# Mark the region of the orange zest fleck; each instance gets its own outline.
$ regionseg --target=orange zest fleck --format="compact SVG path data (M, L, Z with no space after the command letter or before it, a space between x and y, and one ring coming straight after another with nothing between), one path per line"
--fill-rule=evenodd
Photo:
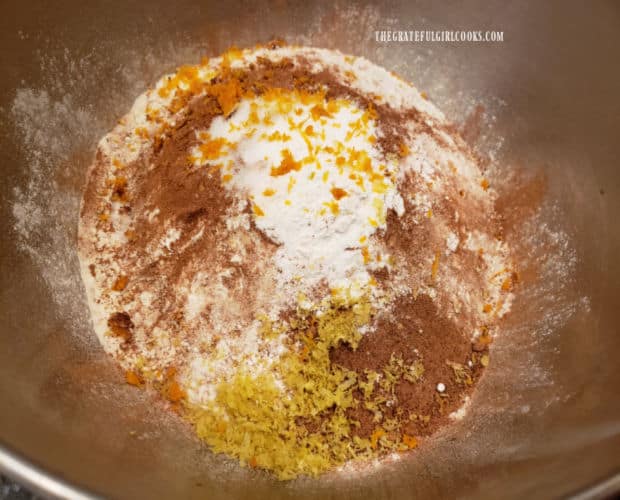
M476 339L476 344L478 344L483 347L486 346L490 345L492 343L493 339L489 333L485 331Z
M317 103L310 111L312 118L316 121L318 120L322 117L329 117L330 113L322 106L318 104Z
M173 380L170 383L167 390L167 399L174 403L178 402L185 398L185 392L181 388L177 382Z
M373 449L377 449L378 443L380 438L385 435L385 431L382 427L377 427L373 432L370 437L371 446Z
M480 183L480 185L482 188L482 189L486 191L489 187L490 185L487 179L485 178L483 178Z
M227 143L226 139L220 138L215 139L206 141L199 146L199 149L203 156L207 160L213 160L219 158L222 154L222 149Z
M266 188L263 192L262 195L268 197L273 196L276 192L274 189L270 188Z
M118 176L113 180L112 187L112 195L111 197L112 201L126 202L128 200L127 189L127 181L126 177L122 176Z
M141 378L138 374L131 370L127 370L125 373L125 379L127 384L135 386L140 386L144 383L143 382Z
M271 176L280 176L285 175L293 171L297 171L301 170L302 166L301 162L295 161L291 153L288 149L284 149L281 154L282 154L282 161L278 167L272 167L270 173Z
M330 202L326 202L322 204L327 207L331 210L332 214L337 215L339 212L339 206L337 202L334 201Z
M308 357L310 350L308 346L306 345L305 344L302 348L302 349L299 356L302 361L306 361L308 358Z
M484 304L483 309L482 309L484 313L490 313L492 310L492 305L487 303L488 304Z
M224 82L211 85L209 92L212 96L216 98L224 116L229 116L236 106L240 99L242 94L242 90L239 82L235 79L231 79Z
M126 288L128 281L128 277L124 275L120 275L115 281L113 285L112 286L112 290L117 292L122 291Z
M402 443L410 449L416 448L418 446L418 442L416 438L412 436L403 433L402 438Z
M439 268L440 252L436 250L433 262L431 268L431 278L434 282L436 278L438 273Z
M378 116L378 114L373 102L369 102L367 108L365 112L364 119L366 121L369 119L376 119Z
M267 139L272 142L275 141L280 141L285 142L290 140L291 138L289 135L281 133L280 131L276 131L267 137Z
M265 215L264 211L258 206L259 205L253 204L252 208L253 212L256 216L263 216Z
M139 127L135 129L135 134L140 137L146 139L148 139L149 135L148 130L144 127Z
M345 190L337 187L333 187L330 191L332 195L336 200L340 200L344 197L348 196L348 192Z
M502 291L509 291L512 287L512 281L511 277L507 277L502 283L501 287Z
M158 95L163 98L167 98L173 90L177 90L179 88L179 84L183 83L191 87L199 80L198 75L198 67L196 66L185 65L180 67L175 75L170 77L162 87L158 91Z
M155 109L147 109L146 113L146 117L147 121L152 122L161 122L159 110Z

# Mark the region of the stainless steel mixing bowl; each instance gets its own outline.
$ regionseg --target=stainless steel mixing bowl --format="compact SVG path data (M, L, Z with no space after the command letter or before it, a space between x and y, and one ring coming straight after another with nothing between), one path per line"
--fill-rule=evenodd
M171 498L432 498L544 498L575 494L596 497L618 490L620 459L620 338L616 321L620 294L620 189L620 5L616 2L469 2L393 1L370 3L267 1L252 2L160 1L85 2L65 0L2 3L0 21L2 134L1 231L0 468L45 495L66 497ZM479 103L487 110L479 146L494 156L499 180L515 169L546 178L547 187L538 219L528 221L521 249L544 277L537 284L525 285L504 334L493 347L492 360L466 419L412 456L362 473L283 484L210 455L178 418L163 415L153 395L124 386L121 375L94 342L77 268L74 244L81 186L98 138L127 110L134 97L164 72L181 63L196 62L201 54L214 55L233 44L244 46L274 38L332 48L366 57L398 72L424 90L458 124ZM503 43L377 43L375 29L503 30Z

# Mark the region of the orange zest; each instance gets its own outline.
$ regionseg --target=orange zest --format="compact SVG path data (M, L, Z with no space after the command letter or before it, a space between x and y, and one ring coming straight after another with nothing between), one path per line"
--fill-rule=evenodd
M130 385L136 386L140 386L144 383L143 382L141 378L138 374L131 370L127 370L125 373L125 378L126 382Z
M115 281L113 285L112 286L112 290L115 291L121 291L125 289L127 285L128 281L128 277L124 275L120 275Z
M378 443L381 437L385 435L385 431L382 427L377 427L373 432L370 437L370 441L372 449L377 449Z
M431 278L434 282L436 278L438 273L439 267L440 253L438 250L435 254L433 262L431 268Z
M418 442L416 438L412 436L403 433L402 438L402 442L407 448L412 449L416 448L418 446Z
M185 392L181 388L177 382L173 380L170 383L167 390L167 399L174 403L178 402L185 398Z
M301 170L302 166L301 162L295 161L291 153L288 149L282 150L282 161L278 167L272 167L270 174L272 176L280 176L285 175L293 171L297 171Z
M344 197L348 196L348 192L345 190L337 187L333 187L330 191L332 195L336 200L340 200Z

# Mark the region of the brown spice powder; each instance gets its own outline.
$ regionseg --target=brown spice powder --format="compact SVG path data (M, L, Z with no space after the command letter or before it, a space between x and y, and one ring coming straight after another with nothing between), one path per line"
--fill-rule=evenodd
M469 393L482 371L481 365L477 363L470 369L467 364L472 358L472 344L455 324L438 314L435 303L427 296L422 294L416 298L410 295L401 298L390 314L381 314L376 320L376 331L364 335L356 351L343 345L331 353L332 362L357 372L363 378L366 370L381 372L388 365L393 356L400 357L407 366L419 360L424 367L424 373L416 383L402 377L396 384L394 395L384 394L392 403L383 407L381 420L377 421L372 413L360 405L350 412L350 417L362 423L356 434L368 438L375 428L387 419L395 419L401 423L407 434L419 436L429 435L447 421L448 415L462 405L463 397ZM471 384L458 383L454 371L448 363L456 363L464 367L471 377ZM437 383L443 383L446 388L444 394L437 393ZM375 390L380 390L378 383ZM360 404L362 399L358 393Z

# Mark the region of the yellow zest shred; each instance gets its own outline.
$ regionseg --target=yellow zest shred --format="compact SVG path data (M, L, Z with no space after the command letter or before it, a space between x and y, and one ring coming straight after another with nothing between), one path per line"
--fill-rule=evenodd
M289 325L305 343L300 352L293 349L284 355L274 366L272 371L254 374L241 370L231 378L220 382L214 401L208 408L188 407L190 418L195 423L198 435L207 442L215 452L225 452L234 456L247 465L271 470L281 479L291 479L301 474L316 475L353 458L369 458L373 452L370 441L351 435L353 424L345 412L356 404L352 394L358 382L356 373L331 363L329 352L343 342L356 349L361 337L359 328L370 321L372 310L368 299L352 299L336 295L321 307L321 314L315 309L299 309ZM310 431L302 422L317 423L317 431ZM277 384L282 383L288 388L284 394Z
M338 203L334 201L329 201L331 202L325 202L322 204L331 210L332 214L337 215L339 212L339 207Z
M370 261L370 257L368 247L365 246L361 248L361 252L363 257L364 264L368 264Z

